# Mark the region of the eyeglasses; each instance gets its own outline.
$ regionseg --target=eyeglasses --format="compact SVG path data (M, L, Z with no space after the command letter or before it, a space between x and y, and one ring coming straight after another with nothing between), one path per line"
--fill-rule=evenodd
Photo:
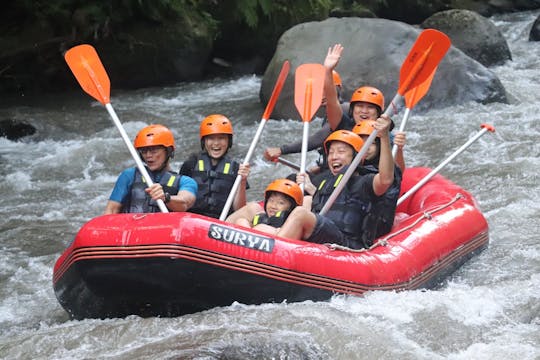
M143 155L147 154L154 155L158 153L161 150L165 148L162 146L151 146L147 147L143 147L138 149L139 152Z

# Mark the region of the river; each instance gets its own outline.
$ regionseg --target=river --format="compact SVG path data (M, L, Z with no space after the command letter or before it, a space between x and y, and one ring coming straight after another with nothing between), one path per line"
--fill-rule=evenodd
M18 142L0 139L0 359L505 359L540 359L540 178L540 43L528 42L529 31L539 11L501 15L492 18L508 41L514 61L491 69L498 75L513 100L508 104L465 104L419 113L413 111L408 123L408 143L405 154L409 166L436 166L478 131L482 122L495 125L496 132L482 137L443 170L442 174L474 194L490 226L490 245L483 253L473 258L436 289L400 292L371 292L362 297L334 296L330 301L252 305L238 304L175 318L142 318L135 316L119 319L71 321L58 303L52 288L53 264L84 222L102 213L118 172L134 163L104 108L83 93L12 100L1 99L0 117L27 121L37 127L37 134ZM233 156L242 160L264 112L258 100L261 77L247 76L235 79L225 79L124 92L112 89L112 103L131 139L143 125L157 121L173 128L178 143L173 165L176 170L191 151L199 150L198 123L209 113L223 113L233 121L235 130ZM303 125L297 120L269 120L254 156L248 198L259 199L268 179L289 174L291 169L262 160L263 147L299 140ZM312 122L312 130L319 128L319 119ZM287 158L299 163L299 156L291 155Z

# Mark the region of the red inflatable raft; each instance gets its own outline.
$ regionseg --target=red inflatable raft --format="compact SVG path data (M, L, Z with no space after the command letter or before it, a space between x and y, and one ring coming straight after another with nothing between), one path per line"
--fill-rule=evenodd
M348 251L331 246L279 238L191 213L124 214L100 216L91 220L82 227L73 242L58 259L54 268L53 281L56 298L73 319L123 317L132 314L143 316L177 316L238 302L248 304L285 301L326 300L338 293L357 295L374 290L403 290L434 287L459 266L488 244L488 225L471 194L437 174L412 196L400 204L392 232L378 239L374 247L365 251ZM424 168L412 168L405 171L402 189L403 194L430 171Z

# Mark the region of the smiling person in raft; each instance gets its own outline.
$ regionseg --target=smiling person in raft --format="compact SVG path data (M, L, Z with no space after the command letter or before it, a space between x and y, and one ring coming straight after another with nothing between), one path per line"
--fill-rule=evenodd
M194 180L186 176L179 176L171 171L169 161L174 156L175 146L174 137L171 131L165 126L156 124L148 126L139 131L134 141L134 145L144 163L154 184L148 188L141 173L136 167L129 168L123 171L118 178L106 206L105 214L126 213L142 213L161 212L156 201L161 199L168 209L175 212L186 211L194 204L198 186Z
M334 132L325 140L324 147L327 155L330 171L317 188L311 183L308 174L298 174L296 182L304 182L305 191L313 195L311 212L303 207L296 207L291 213L277 234L282 237L300 239L316 243L333 243L353 249L363 248L362 234L364 223L364 219L368 214L370 204L380 198L390 187L394 180L394 164L391 152L389 134L390 120L385 114L377 119L374 125L380 139L380 154L378 166L380 172L367 174L361 176L356 172L350 178L330 209L325 215L318 214L342 179L344 174L356 155L362 149L363 141L359 135L347 130L339 130Z
M240 186L235 196L232 208L229 212L239 209L246 204L246 189L250 189L247 181L250 171L250 164L241 164L226 155L233 144L233 129L231 121L222 114L212 114L201 120L199 136L202 152L191 154L181 167L179 174L192 177L198 184L197 200L189 211L210 217L219 218L238 175L242 176Z
M292 180L283 178L272 181L267 187L264 194L264 202L263 206L258 202L251 202L246 205L229 216L226 221L239 225L272 234L276 233L286 220L288 216L295 207L304 205L304 197L300 186Z
M328 122L332 130L338 130L342 129L351 130L355 125L367 120L375 120L381 115L384 110L385 104L383 93L377 88L370 86L363 86L355 90L351 97L348 113L345 113L340 103L339 96L333 83L333 71L338 64L344 48L339 44L335 44L333 47L329 48L323 64L326 70L325 85L324 91L327 97L326 109ZM406 142L406 137L404 132L397 132L391 141L397 145L397 151L395 159L396 163L402 171L406 168L403 153L403 148ZM394 125L392 121L389 131L392 131Z

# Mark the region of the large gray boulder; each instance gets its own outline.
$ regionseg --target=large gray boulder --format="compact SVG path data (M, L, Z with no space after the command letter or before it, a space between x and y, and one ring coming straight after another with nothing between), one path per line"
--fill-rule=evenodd
M294 106L294 70L303 63L322 63L329 47L336 43L341 43L344 47L343 55L336 69L340 73L343 83L345 100L349 99L354 89L364 85L371 85L380 89L386 96L387 105L397 92L400 68L420 32L414 27L401 22L379 19L355 18L333 18L318 22L311 22L298 25L285 32L280 39L275 53L265 72L261 86L260 97L264 105L268 101L276 79L284 61L288 59L291 63L291 70L271 118L301 118ZM439 108L471 101L483 103L498 102L507 102L506 91L494 73L452 46L439 66L428 94L417 104L416 109Z
M535 21L532 26L529 36L529 41L540 41L540 15Z
M473 11L456 9L436 13L424 21L421 25L422 28L431 28L439 30L443 32L449 36L453 45L475 60L486 66L500 65L507 61L512 59L510 50L506 41L502 34L492 21Z

